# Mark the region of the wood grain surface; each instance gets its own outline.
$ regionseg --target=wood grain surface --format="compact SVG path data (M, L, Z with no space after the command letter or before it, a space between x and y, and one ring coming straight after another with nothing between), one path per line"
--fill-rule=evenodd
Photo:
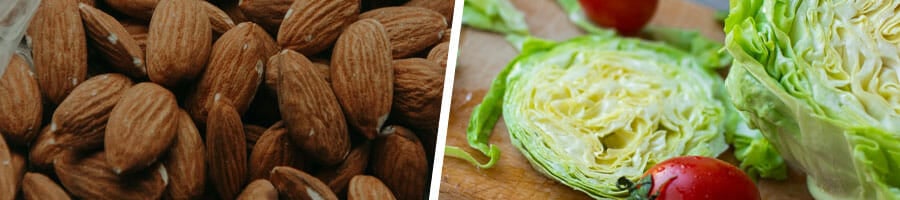
M577 191L546 177L533 169L529 163L511 143L504 122L500 119L489 142L498 146L502 152L499 162L491 169L479 169L464 161L453 158L444 159L439 199L590 199L584 193ZM472 110L481 100L495 76L518 52L498 34L476 30L464 27L461 32L458 64L456 70L448 129L447 145L463 147L475 155L481 155L468 147L465 137L465 130ZM713 20L714 11L710 8L685 0L661 0L656 14L650 25L696 29L709 38L723 41L722 25ZM511 0L514 5L525 14L531 33L538 37L562 41L585 33L572 24L554 0ZM788 181L776 181L762 180L758 183L763 199L811 199L806 188L804 175L792 170ZM723 153L722 159L734 162L731 151ZM485 161L485 156L476 156Z

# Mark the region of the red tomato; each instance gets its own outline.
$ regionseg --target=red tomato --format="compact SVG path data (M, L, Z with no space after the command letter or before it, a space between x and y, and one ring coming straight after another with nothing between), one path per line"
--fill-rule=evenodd
M636 183L632 192L633 197L637 191L639 199L674 200L701 200L705 199L716 200L722 199L735 200L759 200L760 196L755 184L744 172L732 165L718 159L698 156L685 156L670 159L655 165L645 173L644 178ZM648 194L646 190L641 195L641 186L652 185ZM651 179L647 182L648 175Z
M654 14L657 8L658 0L579 0L579 1L587 16L596 24L601 26L615 28L621 35L635 35L640 32L643 27L647 24Z

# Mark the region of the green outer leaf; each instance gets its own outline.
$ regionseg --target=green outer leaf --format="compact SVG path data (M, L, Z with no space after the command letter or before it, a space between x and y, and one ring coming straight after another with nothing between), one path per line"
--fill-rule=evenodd
M524 19L524 15L515 8L511 3L506 0L465 0L463 15L463 24L481 29L487 30L500 33L507 34L528 35L529 33L527 25Z
M688 52L696 57L702 66L709 68L721 68L729 65L733 58L726 52L725 52L722 44L705 37L695 30L687 30L674 28L656 27L651 27L644 28L643 32L653 40L662 41L671 45L677 48Z

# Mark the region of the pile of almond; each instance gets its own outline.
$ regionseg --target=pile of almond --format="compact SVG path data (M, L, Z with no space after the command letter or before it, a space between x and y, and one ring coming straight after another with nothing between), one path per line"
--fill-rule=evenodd
M454 0L155 0L42 0L27 32L25 41L31 52L15 55L0 80L0 193L0 200L26 199L425 199L429 183L446 63Z

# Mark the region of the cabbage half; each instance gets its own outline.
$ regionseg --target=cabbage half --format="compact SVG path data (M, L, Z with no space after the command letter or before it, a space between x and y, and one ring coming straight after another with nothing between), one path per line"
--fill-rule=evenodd
M900 12L900 1L794 0L731 0L730 16L726 20L726 48L734 57L733 66L727 79L727 87L736 107L745 114L752 126L760 129L786 160L806 172L811 195L819 199L900 199Z
M525 156L536 169L568 186L597 198L624 198L628 191L615 188L618 177L636 180L648 169L657 163L676 156L693 155L715 157L728 148L724 135L730 115L722 81L717 75L699 65L693 57L686 53L663 44L611 36L584 36L558 43L531 38L525 42L523 52L500 73L482 103L473 112L468 135L473 147L490 156L497 150L487 146L487 138L501 111L508 127L512 142ZM449 148L446 155L472 159L457 149Z

